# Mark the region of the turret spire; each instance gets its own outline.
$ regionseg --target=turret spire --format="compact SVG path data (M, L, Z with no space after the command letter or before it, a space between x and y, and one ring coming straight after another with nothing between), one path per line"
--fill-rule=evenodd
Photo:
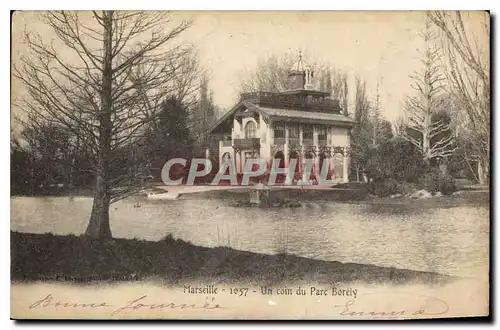
M289 73L289 88L294 89L305 89L309 90L313 89L313 85L312 81L313 75L313 71L311 67L305 63L302 57L302 52L299 48L298 57L298 61L290 68Z

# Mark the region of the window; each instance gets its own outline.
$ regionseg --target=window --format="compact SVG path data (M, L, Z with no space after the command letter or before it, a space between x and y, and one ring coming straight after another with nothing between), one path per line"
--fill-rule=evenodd
M248 138L255 138L256 136L256 126L254 122L252 121L248 121L245 127L245 137Z
M285 130L285 125L282 123L276 123L274 126L274 138L284 138L286 137Z
M325 126L318 126L318 140L322 141L326 141L327 139L327 130Z
M299 138L300 132L299 125L297 124L292 124L290 125L289 126L289 138Z
M303 128L303 139L306 140L312 140L313 138L313 126L311 125L304 125Z

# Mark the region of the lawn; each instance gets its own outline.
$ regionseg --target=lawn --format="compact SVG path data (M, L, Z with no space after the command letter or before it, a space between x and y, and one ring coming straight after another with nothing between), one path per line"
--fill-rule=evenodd
M218 283L253 283L264 284L291 283L295 281L315 283L353 282L402 284L413 282L433 283L451 280L449 277L433 273L357 264L316 260L286 254L268 255L236 250L224 247L210 248L196 246L169 236L158 242L130 239L95 240L82 236L58 236L50 234L32 234L11 232L11 280L16 281L64 281L80 283L90 283L96 281L125 281L160 280L166 283L176 283L199 281Z

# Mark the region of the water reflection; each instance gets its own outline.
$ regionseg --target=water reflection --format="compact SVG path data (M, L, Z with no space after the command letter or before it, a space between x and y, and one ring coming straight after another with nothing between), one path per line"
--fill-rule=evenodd
M397 205L383 207L363 204L346 204L330 202L306 202L302 207L265 209L232 207L229 202L197 199L191 200L142 202L140 208L134 207L136 201L128 200L115 203L110 211L112 232L115 237L134 238L158 240L169 234L197 245L211 247L224 245L239 249L273 254L285 252L318 259L362 263L438 272L445 274L474 277L480 272L487 274L489 238L488 208L465 206L443 209L436 208L415 212L405 206ZM11 199L11 228L16 231L38 233L52 232L58 234L81 234L85 231L92 204L91 198L39 198L17 197Z

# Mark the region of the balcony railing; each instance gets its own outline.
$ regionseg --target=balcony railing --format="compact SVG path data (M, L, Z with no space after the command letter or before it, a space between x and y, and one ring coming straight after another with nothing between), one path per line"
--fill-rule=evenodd
M289 138L289 145L296 146L300 145L300 138Z
M286 138L279 138L275 137L274 140L274 144L277 145L285 145L286 141Z
M306 146L313 146L314 144L313 140L311 139L303 139L303 145Z
M286 108L299 108L334 111L340 111L340 107L339 100L336 100L321 96L315 96L309 95L309 96L293 94L289 94L266 92L253 92L249 93L241 93L241 100L245 100L262 105L266 105L277 108L283 107Z
M256 149L260 148L260 138L241 138L237 139L234 139L233 142L234 147L240 149Z

